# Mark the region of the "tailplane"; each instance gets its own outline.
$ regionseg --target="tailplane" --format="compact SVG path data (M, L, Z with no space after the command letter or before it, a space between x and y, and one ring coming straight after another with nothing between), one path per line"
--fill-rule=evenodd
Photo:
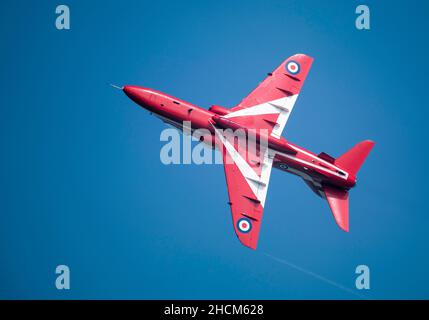
M344 231L349 232L349 190L328 184L315 184L313 181L305 180L309 187L319 196L327 200L337 225ZM373 147L375 143L370 140L366 140L357 144L348 151L336 159L323 152L319 154L319 158L334 164L340 168L343 169L355 177L366 158Z
M326 184L323 188L324 193L336 222L340 228L347 232L349 231L349 194L348 190L340 189ZM357 144L352 148L334 161L335 165L345 170L350 174L356 176L357 173L374 145L374 141L366 140Z
M336 222L340 228L347 232L349 231L349 194L347 190L338 189L330 186L324 186L323 190L332 212Z
M356 174L365 160L375 143L370 140L366 140L357 144L352 148L348 151L335 160L335 165L341 168L354 175Z

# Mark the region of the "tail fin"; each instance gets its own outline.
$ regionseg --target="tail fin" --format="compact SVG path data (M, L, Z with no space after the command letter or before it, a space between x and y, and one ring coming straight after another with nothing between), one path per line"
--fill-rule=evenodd
M323 190L337 224L342 229L347 232L349 231L349 196L348 191L340 189L335 188L330 186L324 186Z
M335 160L335 165L340 167L352 174L355 175L358 171L373 147L375 143L370 140L366 140L357 144L352 148L348 151Z

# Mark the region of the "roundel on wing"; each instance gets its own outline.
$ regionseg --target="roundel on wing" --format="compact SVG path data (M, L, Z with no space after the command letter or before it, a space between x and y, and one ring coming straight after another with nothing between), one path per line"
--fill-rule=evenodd
M300 71L300 64L298 62L291 60L286 63L286 71L291 74L294 75L298 74Z
M247 233L251 231L252 227L252 223L249 219L245 218L242 218L237 221L237 226L238 230L242 233Z

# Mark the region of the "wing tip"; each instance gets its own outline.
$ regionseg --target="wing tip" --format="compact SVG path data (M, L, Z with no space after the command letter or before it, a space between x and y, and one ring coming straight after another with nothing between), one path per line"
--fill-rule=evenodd
M252 250L256 250L257 248L257 243L247 243L245 242L240 239L240 242L246 247Z
M349 228L349 224L347 223L346 225L342 225L337 222L339 226L343 231L348 233L350 232Z
M258 242L258 238L251 237L247 234L244 235L240 234L238 230L236 230L236 235L241 244L246 247L250 249L255 250L257 249Z
M297 53L292 56L297 57L304 57L309 59L314 60L314 58L306 54L302 53Z
M288 60L292 58L301 60L306 61L311 65L314 60L314 58L306 54L301 53L297 53L286 59Z

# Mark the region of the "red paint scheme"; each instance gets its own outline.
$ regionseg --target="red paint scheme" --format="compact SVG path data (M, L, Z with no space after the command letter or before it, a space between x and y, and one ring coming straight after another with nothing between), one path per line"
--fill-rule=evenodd
M332 186L325 186L324 189L325 195L335 219L340 228L347 232L349 231L348 199L349 195L347 191L331 187Z
M265 129L268 133L256 134L256 141L262 138L268 139L269 150L264 149L246 159L246 163L253 169L258 178L262 178L262 167L261 162L270 160L261 158L263 152L273 150L272 166L279 169L302 177L314 192L319 196L327 199L338 225L345 231L349 231L348 202L348 190L356 184L356 173L374 144L372 141L364 141L336 160L328 155L323 153L319 156L287 141L283 137L277 138L272 134L281 116L274 113L239 116L232 118L228 118L232 113L283 98L296 97L300 91L312 63L312 58L304 55L296 55L287 59L253 91L234 108L228 109L218 106L213 106L207 110L164 93L152 89L136 86L124 86L123 90L129 98L142 107L173 124L180 126L185 121L190 121L193 129L208 129L212 135L210 142L215 141L216 133L214 128L246 129ZM231 154L223 148L224 163L234 227L237 235L242 243L251 248L255 249L257 244L265 197L254 191L266 186L260 180L252 190L250 180L243 172L243 165L235 164ZM242 155L246 152L231 142L237 152ZM288 69L287 63L293 62ZM295 63L299 65L298 73ZM251 228L247 230L249 224Z
M214 133L212 125L213 117L218 117L215 113L179 99L152 89L136 86L124 86L123 91L135 102L144 108L156 114L167 118L179 123L186 121L190 121L193 129L204 128ZM352 175L346 180L340 178L332 173L336 172L334 166L323 160L313 162L314 157L318 158L316 154L299 147L300 151L295 154L296 158L305 161L327 167L328 171L322 171L316 168L311 168L296 161L277 154L274 163L283 163L302 172L304 172L325 183L348 189L354 186L356 182L356 177ZM284 152L295 150L285 146L297 146L282 138L279 143L287 143L284 147ZM307 156L304 152L314 155L313 157ZM278 140L271 137L272 141ZM233 129L237 129L232 126Z

